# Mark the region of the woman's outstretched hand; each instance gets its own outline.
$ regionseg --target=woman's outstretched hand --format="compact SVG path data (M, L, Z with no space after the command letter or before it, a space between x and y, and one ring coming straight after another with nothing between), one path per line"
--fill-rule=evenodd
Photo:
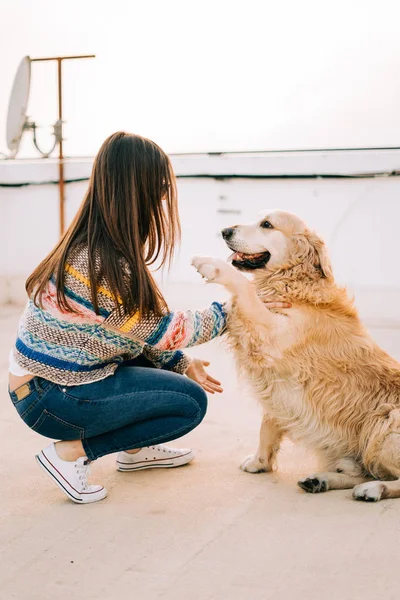
M192 361L185 374L194 381L198 383L206 392L213 394L216 392L220 394L223 390L221 386L221 383L209 375L206 371L204 367L209 366L211 362L197 358L193 358Z

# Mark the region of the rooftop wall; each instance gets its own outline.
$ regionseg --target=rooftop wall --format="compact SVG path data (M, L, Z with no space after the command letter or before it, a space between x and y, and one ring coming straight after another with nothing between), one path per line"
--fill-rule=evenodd
M191 255L198 253L226 257L228 253L220 235L221 228L235 223L254 221L263 209L278 208L295 212L327 241L337 280L347 285L354 293L363 317L376 323L400 326L400 270L398 265L400 254L400 178L395 176L367 176L373 173L393 173L400 166L400 150L328 152L176 155L171 157L177 175L183 234L181 250L170 273L163 276L165 288L199 283L199 277L190 266ZM26 277L58 240L58 185L45 184L22 187L0 187L0 302L23 303L25 299L23 283ZM0 161L0 184L34 183L58 181L57 163L51 160L29 161ZM66 184L66 214L68 223L79 206L87 185L85 181ZM89 177L92 159L66 160L65 175L66 180Z

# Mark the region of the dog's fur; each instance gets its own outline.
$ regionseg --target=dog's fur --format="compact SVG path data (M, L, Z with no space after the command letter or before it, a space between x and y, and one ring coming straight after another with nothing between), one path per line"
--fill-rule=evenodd
M254 225L236 226L228 244L231 249L249 254L268 251L272 254L266 267L253 271L254 278L252 282L225 261L197 256L192 263L208 281L224 285L232 294L228 315L228 336L239 366L246 374L262 404L264 412L257 452L245 460L240 468L251 473L272 470L282 437L287 434L294 442L302 442L325 458L327 470L300 481L299 485L308 492L353 488L353 498L370 501L400 496L400 365L375 343L361 324L357 312L345 290L335 284L325 244L296 216L276 210ZM275 299L292 303L292 308L270 311L262 302ZM268 229L261 227L266 218L273 227Z

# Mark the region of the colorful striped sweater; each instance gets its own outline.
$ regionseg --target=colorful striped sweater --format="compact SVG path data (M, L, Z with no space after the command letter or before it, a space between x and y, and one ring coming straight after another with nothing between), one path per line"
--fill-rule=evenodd
M180 349L204 343L223 333L226 325L226 316L223 306L216 302L206 309L195 311L176 311L160 317L152 316L142 317L137 313L126 316L116 308L115 302L106 281L102 280L98 288L99 314L95 313L91 300L87 248L81 248L71 256L66 266L65 281L65 292L69 302L76 312L72 313L61 310L57 303L55 283L53 279L49 281L46 292L42 297L42 308L38 307L30 299L20 321L14 354L17 364L31 373L61 385L69 386L90 383L112 375L122 362L136 357L142 353L159 368L184 373L191 361Z

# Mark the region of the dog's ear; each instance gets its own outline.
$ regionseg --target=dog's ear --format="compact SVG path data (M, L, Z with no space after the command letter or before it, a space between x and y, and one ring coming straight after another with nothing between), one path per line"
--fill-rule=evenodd
M294 254L296 263L301 262L307 269L317 269L325 279L332 279L333 275L330 261L325 244L315 233L309 232L308 231L300 234L295 234L292 238L294 245Z
M332 279L333 275L331 263L325 243L314 233L310 233L306 235L306 236L310 244L314 250L317 260L315 265L321 272L324 278L328 279Z

